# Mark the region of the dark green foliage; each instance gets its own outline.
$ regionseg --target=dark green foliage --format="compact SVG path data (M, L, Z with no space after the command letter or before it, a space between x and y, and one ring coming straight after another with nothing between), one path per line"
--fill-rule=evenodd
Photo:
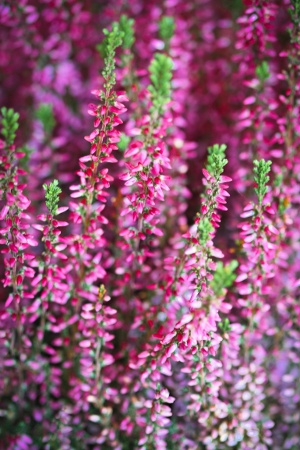
M19 117L19 113L15 113L13 109L7 109L6 107L2 107L1 110L2 117L1 121L2 127L1 132L8 146L12 145L14 142L16 136L16 132L19 126L18 121Z
M243 0L221 0L220 4L221 3L226 8L228 8L233 17L236 18L242 13L244 7Z
M294 25L299 25L300 17L300 0L291 0L291 2L293 6L292 8L289 8L289 12L291 16L292 22L293 20Z

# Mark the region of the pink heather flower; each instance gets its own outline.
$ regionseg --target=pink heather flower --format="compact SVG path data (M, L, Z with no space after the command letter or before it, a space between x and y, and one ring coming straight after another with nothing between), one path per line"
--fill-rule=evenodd
M299 407L299 201L299 57L298 19L293 2L245 0L242 9L209 0L186 2L179 0L141 2L113 0L103 7L70 0L67 7L59 0L52 3L20 0L17 8L10 3L1 9L0 64L3 74L1 102L13 106L21 118L15 145L7 145L7 136L0 131L0 204L2 272L0 319L0 405L4 447L10 450L81 446L96 450L104 448L181 449L225 450L231 448L262 450L300 448ZM116 20L129 38L132 26L132 44L116 51L116 87L98 87L87 100L86 93L99 83L99 28ZM171 101L153 122L148 67L155 51L173 60ZM230 178L204 166L206 150L217 138L228 145L229 174L233 174L233 189L228 193ZM253 202L252 166L255 159L272 159L271 183L262 203ZM58 179L63 190L57 215L46 213L41 186L45 179ZM198 176L203 173L203 189ZM130 98L128 111L123 104Z

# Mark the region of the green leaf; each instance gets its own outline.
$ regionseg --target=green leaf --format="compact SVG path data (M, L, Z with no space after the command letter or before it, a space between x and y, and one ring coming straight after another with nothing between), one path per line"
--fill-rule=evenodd
M216 296L222 295L224 289L231 287L236 278L235 272L238 266L238 262L236 260L232 260L231 262L225 265L221 261L217 262L216 267L214 274L214 277L211 283L211 286Z
M53 105L49 103L41 103L38 108L36 112L36 116L38 120L42 123L45 133L49 135L51 135L56 123L55 122L53 111Z
M171 84L173 63L170 57L163 54L156 53L150 65L149 69L150 75L150 79L152 83L148 88L151 94L153 106L154 110L156 110L160 113L162 112L165 104L170 100L171 88Z
M267 182L268 184L270 178L268 175L271 169L271 166L272 162L270 161L266 161L263 159L259 160L255 160L254 163L254 180L258 186L254 189L258 197L258 201L259 205L261 205L263 201L263 199L267 191Z
M116 48L122 45L123 40L124 36L124 32L120 28L119 22L113 22L111 31L104 29L103 32L105 34L105 38L103 42L100 46L100 50L104 56L104 68L102 72L103 77L105 81L104 85L107 90L110 90L114 85L116 81L115 74L115 56Z
M199 220L197 227L198 237L198 239L201 245L206 245L210 237L210 233L213 231L213 227L210 221L207 217L205 217Z
M1 132L5 139L7 145L10 146L13 144L16 136L16 132L19 126L18 120L19 118L19 114L15 113L13 109L7 109L6 107L2 107L1 110L1 116L2 114L1 123L2 125Z
M264 83L270 76L269 66L267 62L265 61L263 61L256 69L256 74L261 83Z
M45 184L44 183L43 188L45 191L46 205L50 213L54 216L56 215L58 205L59 201L59 195L60 195L62 191L59 186L58 180L54 179L49 185Z
M130 141L130 138L126 135L123 133L122 132L119 142L118 141L117 145L120 151L124 152L127 148Z
M300 17L300 0L291 0L292 6L293 7L288 9L291 16L292 20L295 25L299 25Z
M171 39L174 33L175 27L175 25L174 18L169 16L163 16L159 23L159 34L160 38L164 41L166 46L168 46Z
M224 320L220 322L219 322L218 326L223 332L224 333L225 333L231 330L230 322L228 318L224 318Z
M120 16L119 25L120 30L123 34L123 41L122 45L123 49L130 49L134 43L135 39L134 34L134 20L125 15Z
M213 146L209 147L208 148L208 155L206 168L209 173L218 180L224 169L224 167L228 162L228 161L225 157L225 153L227 146L224 144L218 145L220 144L214 144Z

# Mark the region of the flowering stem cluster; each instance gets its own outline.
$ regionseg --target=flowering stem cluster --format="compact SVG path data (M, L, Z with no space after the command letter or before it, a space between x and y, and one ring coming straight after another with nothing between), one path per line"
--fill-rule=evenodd
M8 450L99 449L279 450L300 448L299 403L299 339L300 166L299 149L300 0L221 2L211 0L130 2L110 1L108 5L74 0L46 2L20 0L18 7L6 2L1 11L0 46L1 101L13 108L1 107L0 172L0 279L0 447ZM83 114L89 89L95 99ZM99 28L107 25L103 41L99 45ZM85 136L89 120L93 120L92 131Z

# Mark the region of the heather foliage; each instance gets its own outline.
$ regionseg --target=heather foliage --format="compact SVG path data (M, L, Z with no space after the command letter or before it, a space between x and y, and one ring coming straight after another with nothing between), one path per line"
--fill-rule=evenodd
M218 2L211 0L122 1L98 2L21 0L0 6L1 129L0 134L0 244L1 255L0 318L0 450L78 449L291 450L300 449L299 261L300 251L300 157L299 150L300 0L253 0Z
M19 114L14 112L13 109L7 109L6 107L2 107L4 108L1 108L2 120L1 119L2 127L1 132L5 139L7 146L9 146L13 144L16 136L16 129L17 131L19 125L18 124Z
M45 196L46 200L45 202L48 209L51 215L55 216L57 212L57 208L59 201L59 196L62 192L58 185L58 182L59 181L55 180L48 185L44 184L43 187L45 191Z

